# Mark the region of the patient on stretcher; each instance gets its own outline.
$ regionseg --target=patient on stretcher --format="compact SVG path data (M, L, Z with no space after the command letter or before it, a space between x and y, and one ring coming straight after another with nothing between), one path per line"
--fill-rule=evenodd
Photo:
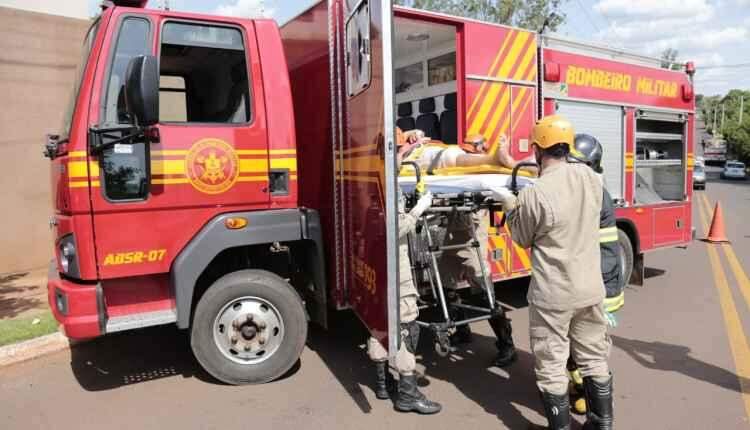
M441 142L432 141L420 130L414 130L403 132L397 128L398 156L400 160L415 162L419 166L421 171L431 175L437 170L456 167L463 168L490 166L511 169L519 163L510 154L507 136L501 135L497 148L493 151L489 148L483 136L479 135L470 136L458 145L447 145Z

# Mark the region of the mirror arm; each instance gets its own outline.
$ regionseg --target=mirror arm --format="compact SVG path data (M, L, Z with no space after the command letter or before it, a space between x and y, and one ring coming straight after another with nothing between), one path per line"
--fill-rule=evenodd
M125 126L120 126L101 128L97 126L91 127L90 132L99 137L91 140L91 150L92 154L96 155L109 148L115 145L126 141L138 139L140 137L145 137L144 129L130 125L123 125ZM128 132L125 136L120 137L110 134L108 134L114 132ZM106 142L102 142L102 138L114 139Z

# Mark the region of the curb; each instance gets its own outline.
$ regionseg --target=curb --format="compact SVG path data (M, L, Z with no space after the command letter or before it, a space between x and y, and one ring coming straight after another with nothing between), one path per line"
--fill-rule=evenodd
M56 352L69 349L71 344L68 338L60 332L56 332L51 334L10 345L0 347L0 367L8 366L14 364L33 359Z

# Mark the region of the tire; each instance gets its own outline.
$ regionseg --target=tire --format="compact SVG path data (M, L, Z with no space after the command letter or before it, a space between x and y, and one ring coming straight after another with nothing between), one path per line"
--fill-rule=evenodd
M282 376L298 361L306 342L308 325L304 305L299 295L289 283L273 273L261 270L242 270L225 275L212 284L201 298L196 307L191 330L191 345L195 356L203 368L216 379L231 385L266 383Z
M634 261L634 248L627 234L622 230L618 228L618 241L620 248L620 261L623 287L628 285L633 271Z

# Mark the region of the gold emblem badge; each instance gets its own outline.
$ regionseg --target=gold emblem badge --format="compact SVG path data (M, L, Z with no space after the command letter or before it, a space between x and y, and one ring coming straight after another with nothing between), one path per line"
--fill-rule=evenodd
M229 190L235 183L239 174L239 160L234 148L225 141L213 138L208 138L197 141L188 152L186 159L186 168L187 176L194 188L201 192L209 194L218 194Z

